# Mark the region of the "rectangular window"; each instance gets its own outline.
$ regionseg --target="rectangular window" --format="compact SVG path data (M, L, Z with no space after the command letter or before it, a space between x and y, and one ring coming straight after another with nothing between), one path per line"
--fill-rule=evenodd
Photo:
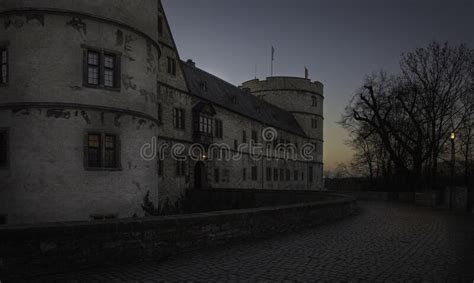
M251 169L252 180L255 181L258 179L257 170L257 166L253 166Z
M298 177L299 173L298 175L298 170L295 170L294 173L294 181L298 181Z
M91 50L85 50L84 75L84 81L87 85L101 87L116 88L120 88L120 60L119 55L114 54L110 53L104 53L103 51Z
M176 163L176 175L179 176L185 176L185 171L186 173L185 167L186 169L185 165L185 161L180 161L179 159Z
M117 143L115 135L105 135L104 156L104 167L107 168L116 168L116 167L117 159L116 161L117 153Z
M245 143L247 142L246 136L246 132L245 129L242 133L242 142Z
M273 170L273 179L274 181L278 181L278 170L279 169L275 168Z
M5 48L0 48L0 53L1 57L0 59L1 67L1 71L0 84L7 84L8 82L8 50Z
M174 75L172 76L176 76L176 60L174 58L168 57L167 58L168 67L167 69L169 74Z
M316 107L317 105L317 98L313 96L312 99L312 107Z
M215 123L215 136L218 138L223 138L223 122L221 120L217 120L216 118Z
M199 117L199 126L198 130L200 133L211 134L212 134L212 119L208 116L204 114L200 114Z
M291 173L289 169L287 169L286 172L286 181L290 181L291 175Z
M178 129L185 129L185 124L184 109L176 108L174 108L173 115L174 127Z
M160 36L164 35L163 34L163 17L159 16L158 19L158 31Z
M115 56L110 54L104 54L104 86L109 87L113 87L115 86L114 82L115 74Z
M88 133L87 136L86 151L87 149L86 160L86 168L102 168L109 169L120 168L119 163L119 158L120 154L119 152L118 137L112 134L96 133Z
M312 119L311 122L311 127L313 128L317 128L317 123L318 125L317 120L318 119Z
M251 134L252 140L255 144L256 143L258 142L258 138L257 131L252 130Z
M284 170L282 169L280 169L280 174L279 172L280 176L280 181L284 181L284 176L285 178L284 174Z
M163 120L162 122L162 107L161 103L158 103L157 106L157 119L159 124L162 124Z
M267 167L266 170L266 179L267 181L271 181L272 172L272 168L271 167Z
M313 181L313 167L310 166L308 169L308 180L311 184Z
M158 159L158 174L159 176L163 176L163 171L164 161L160 159Z
M100 53L93 51L88 51L87 56L88 71L87 74L88 74L87 79L88 84L95 85L99 85L100 63Z
M8 146L9 148L8 139L8 130L6 129L0 129L0 168L4 168L8 167L9 160L9 151Z
M215 169L214 170L214 181L215 183L219 183L220 177L219 173L220 173L218 168L217 168Z
M243 168L242 175L243 181L246 181L246 168Z
M238 141L236 140L234 140L234 150L236 150L237 152L238 148Z

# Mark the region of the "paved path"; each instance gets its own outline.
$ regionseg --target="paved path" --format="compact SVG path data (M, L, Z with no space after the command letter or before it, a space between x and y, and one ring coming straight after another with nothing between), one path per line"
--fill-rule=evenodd
M380 281L414 282L425 281L446 282L474 282L474 215L457 215L425 208L417 208L406 205L379 202L381 203L360 203L361 210L358 215L333 223L291 234L277 236L270 239L256 240L193 253L183 254L161 262L150 262L129 266L83 271L79 273L58 275L43 279L43 281L70 280L78 282L105 281L125 282L136 281L198 281L202 282L245 281Z

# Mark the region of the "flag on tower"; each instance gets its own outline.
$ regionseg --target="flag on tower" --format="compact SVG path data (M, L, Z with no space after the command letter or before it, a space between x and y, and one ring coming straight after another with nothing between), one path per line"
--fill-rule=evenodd
M306 66L305 67L305 79L308 79L309 75L309 72Z

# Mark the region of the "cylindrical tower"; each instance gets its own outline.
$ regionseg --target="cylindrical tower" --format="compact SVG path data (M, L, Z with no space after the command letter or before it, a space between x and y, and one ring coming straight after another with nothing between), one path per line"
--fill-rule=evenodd
M3 74L0 84L0 146L5 154L0 159L0 217L10 223L22 223L82 220L93 218L126 217L142 214L141 204L146 193L156 194L157 186L156 165L140 158L140 147L156 135L157 108L156 101L158 60L160 51L157 41L157 21L158 3L154 0L3 0L0 9L0 17L4 24L0 25L0 45Z
M311 166L318 181L317 189L322 189L322 172L323 168L322 164L323 148L323 102L324 98L323 93L323 84L317 81L313 82L309 79L294 77L269 77L265 80L251 80L243 83L241 87L249 90L252 94L293 114L295 118L308 137L308 142L314 143L316 147L315 159L312 166Z

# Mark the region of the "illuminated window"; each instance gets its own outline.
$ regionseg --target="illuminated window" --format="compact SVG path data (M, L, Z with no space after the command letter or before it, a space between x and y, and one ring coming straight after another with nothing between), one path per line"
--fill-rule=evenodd
M86 168L96 168L115 169L120 168L119 163L119 153L118 140L117 136L112 134L96 133L87 133L86 156Z

